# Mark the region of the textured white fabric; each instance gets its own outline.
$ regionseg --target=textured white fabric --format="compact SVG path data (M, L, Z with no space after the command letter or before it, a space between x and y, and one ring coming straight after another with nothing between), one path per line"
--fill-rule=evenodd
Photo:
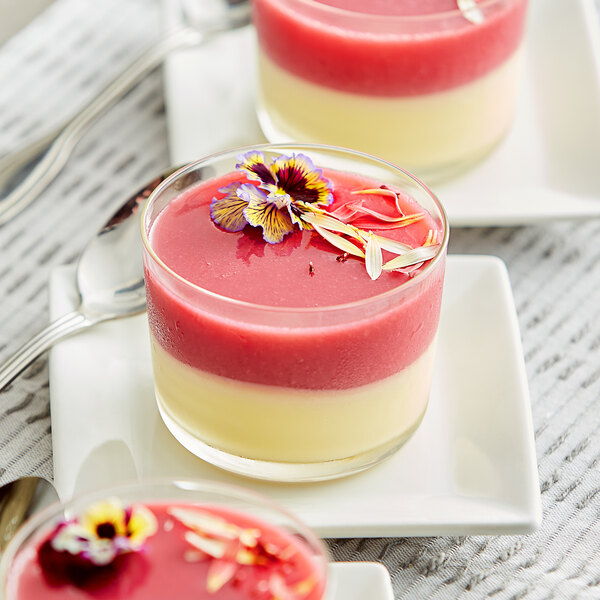
M333 557L339 560L380 560L392 574L396 598L493 598L497 599L600 598L600 249L600 219L525 227L453 230L450 252L500 255L508 266L518 310L531 393L544 517L540 531L526 536L330 540ZM52 267L74 261L87 240L120 202L168 164L161 74L157 70L117 104L85 135L64 171L31 207L0 230L0 362L47 323L47 279ZM159 35L160 7L150 0L60 0L0 49L0 154L60 122L132 60L144 46ZM47 358L41 358L0 395L0 483L31 473L52 477Z

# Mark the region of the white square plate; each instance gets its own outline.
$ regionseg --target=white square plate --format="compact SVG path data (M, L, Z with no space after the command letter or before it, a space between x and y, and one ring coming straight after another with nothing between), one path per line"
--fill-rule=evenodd
M328 576L333 593L332 600L395 600L388 571L384 566L378 563L362 562L339 562L341 563L330 563Z
M161 422L154 400L146 315L104 323L64 341L51 350L50 382L55 484L63 500L80 491L129 479L157 476L211 478L249 486L278 500L324 537L447 535L522 533L533 531L540 521L539 487L528 391L517 320L506 268L498 258L477 256L449 256L440 325L438 354L430 405L419 430L394 456L371 470L352 477L315 484L276 484L242 478L212 467L182 448ZM51 284L51 313L54 318L71 310L77 301L72 267L55 270Z
M445 206L452 226L487 226L538 223L546 220L600 215L600 171L597 167L597 158L600 154L600 28L593 0L530 0L524 73L516 118L510 133L492 153L468 172L447 183L435 185L434 190ZM254 112L253 30L247 29L223 35L204 47L172 54L165 63L165 90L172 164L183 164L220 150L265 142ZM171 26L177 22L176 3L165 1L166 21Z

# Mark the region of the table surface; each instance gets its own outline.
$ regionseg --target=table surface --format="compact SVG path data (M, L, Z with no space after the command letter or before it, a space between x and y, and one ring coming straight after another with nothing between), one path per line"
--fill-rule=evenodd
M379 560L391 573L396 598L600 598L600 318L600 251L594 241L600 238L600 219L589 219L520 227L454 229L449 252L498 255L507 264L518 313L530 389L544 521L538 532L523 536L493 536L329 540L334 560ZM53 267L74 262L85 244L121 200L169 164L161 70L149 75L86 134L63 172L32 206L0 230L0 362L6 358L48 322L47 280ZM122 69L160 32L160 8L147 0L59 0L0 48L0 155L59 123ZM29 473L53 477L47 358L43 356L0 394L0 484Z

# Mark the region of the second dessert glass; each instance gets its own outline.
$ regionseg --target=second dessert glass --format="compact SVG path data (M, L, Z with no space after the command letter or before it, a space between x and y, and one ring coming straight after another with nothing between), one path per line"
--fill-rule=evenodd
M308 527L268 498L240 487L199 480L151 480L106 488L79 496L63 504L55 504L34 515L15 535L0 560L0 600L34 600L109 598L116 600L177 598L199 600L217 597L232 600L253 600L277 597L299 600L325 600L332 597L327 589L328 550Z
M427 3L413 2L353 0L253 0L253 20L257 31L258 78L257 93L258 115L264 133L271 142L288 141L335 144L371 153L403 166L428 182L458 173L491 150L508 130L516 105L527 0L483 0L463 12L453 0L431 0Z

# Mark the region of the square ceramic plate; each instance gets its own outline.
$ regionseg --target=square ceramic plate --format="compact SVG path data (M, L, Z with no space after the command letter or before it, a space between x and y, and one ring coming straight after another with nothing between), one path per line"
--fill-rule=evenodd
M328 576L333 594L333 600L395 600L388 571L384 566L378 563L360 562L342 562L330 564Z
M179 477L210 478L249 486L279 501L324 537L351 537L525 533L534 530L540 519L539 487L528 391L518 325L505 264L493 257L449 256L440 325L438 355L430 404L419 430L395 455L376 467L358 475L334 481L311 484L277 484L238 477L209 465L182 448L162 423L154 401L146 315L104 323L61 342L51 351L50 382L55 484L63 500L80 491L140 477ZM55 270L51 284L51 313L54 318L72 309L77 301L72 267Z
M600 215L600 170L596 167L600 152L600 27L593 0L530 0L524 71L516 118L510 133L492 153L468 172L447 183L435 185L434 190L445 206L452 226L483 226L529 224L547 220ZM223 35L204 47L170 55L165 66L165 89L172 164L183 164L220 150L265 142L254 112L253 30L247 29ZM171 25L177 24L176 2L165 2L166 22Z

